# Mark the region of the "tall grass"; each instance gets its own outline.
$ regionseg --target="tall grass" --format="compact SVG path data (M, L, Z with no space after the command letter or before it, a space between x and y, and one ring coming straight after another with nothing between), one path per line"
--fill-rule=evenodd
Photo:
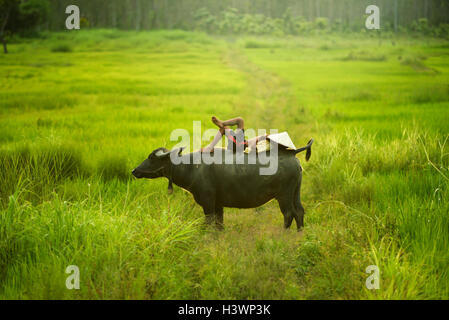
M310 190L317 199L321 199L326 193L328 200L320 200L320 206L341 207L362 221L357 223L364 231L363 240L359 244L365 244L374 264L378 265L382 273L384 290L376 291L376 295L367 290L368 297L405 299L414 298L441 298L447 296L448 273L440 271L447 269L449 258L445 246L449 240L447 232L449 226L448 205L442 202L449 192L449 182L446 176L449 166L447 138L441 139L437 136L404 130L402 138L377 145L372 137L348 131L344 135L337 137L328 136L321 147L325 152L319 151L315 153L316 164L310 167L309 178L312 184ZM434 279L431 285L428 279Z
M14 150L4 150L0 152L0 177L1 185L0 198L3 202L3 206L10 195L25 187L26 194L22 196L29 200L41 201L63 180L82 176L86 174L86 170L80 152L63 146L48 146L35 150L31 149L25 145Z
M123 197L118 198L113 194L103 194L91 192L82 202L71 203L60 198L56 192L49 201L36 206L20 201L21 194L17 193L9 198L8 208L2 212L0 228L0 274L3 285L3 298L79 298L83 297L100 298L159 298L163 297L159 291L160 282L170 281L172 269L172 257L183 259L186 246L193 245L200 226L199 219L190 215L180 203L169 212L151 212L148 205L142 206L142 199L128 199L123 211ZM70 264L78 265L82 278L80 291L72 292L64 288L65 275L62 271ZM28 289L17 291L18 287ZM188 272L181 267L180 272ZM174 292L175 297L181 297Z

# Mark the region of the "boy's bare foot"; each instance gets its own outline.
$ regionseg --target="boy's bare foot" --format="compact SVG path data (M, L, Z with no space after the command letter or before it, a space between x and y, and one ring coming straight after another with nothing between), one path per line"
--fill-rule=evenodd
M214 116L212 118L212 122L216 125L221 129L223 129L224 126L222 121L221 121Z

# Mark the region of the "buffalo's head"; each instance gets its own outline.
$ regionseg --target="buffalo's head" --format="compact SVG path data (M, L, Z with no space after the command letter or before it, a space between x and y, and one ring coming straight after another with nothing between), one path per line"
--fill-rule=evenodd
M171 151L162 147L155 150L137 167L131 173L137 178L147 178L152 179L162 177L169 172L170 165L170 153L173 152L181 153L183 148Z

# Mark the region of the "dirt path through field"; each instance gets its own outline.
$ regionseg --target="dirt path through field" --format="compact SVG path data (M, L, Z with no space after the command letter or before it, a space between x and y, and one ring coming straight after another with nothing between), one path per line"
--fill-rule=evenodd
M240 115L245 118L247 125L252 128L256 128L277 129L281 131L286 130L285 123L286 112L294 105L294 97L291 91L290 84L285 80L273 73L265 70L261 68L252 62L240 51L234 48L229 50L224 57L224 62L230 67L244 74L248 85L241 98L235 106L235 113Z

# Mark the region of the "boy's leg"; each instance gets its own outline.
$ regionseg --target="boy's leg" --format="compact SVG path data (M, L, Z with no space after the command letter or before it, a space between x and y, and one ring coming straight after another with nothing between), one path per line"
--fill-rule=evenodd
M237 125L239 129L244 129L244 122L243 118L239 117L231 119L225 121L221 121L217 118L214 115L212 118L212 122L220 128L222 128L226 126L230 126Z
M262 141L267 140L268 133L264 135L253 138L249 140L248 141L248 147L254 150L258 142Z
M226 129L220 129L215 136L213 141L207 146L206 147L201 149L201 152L211 152L214 148L214 147L221 139L224 134L225 130Z

